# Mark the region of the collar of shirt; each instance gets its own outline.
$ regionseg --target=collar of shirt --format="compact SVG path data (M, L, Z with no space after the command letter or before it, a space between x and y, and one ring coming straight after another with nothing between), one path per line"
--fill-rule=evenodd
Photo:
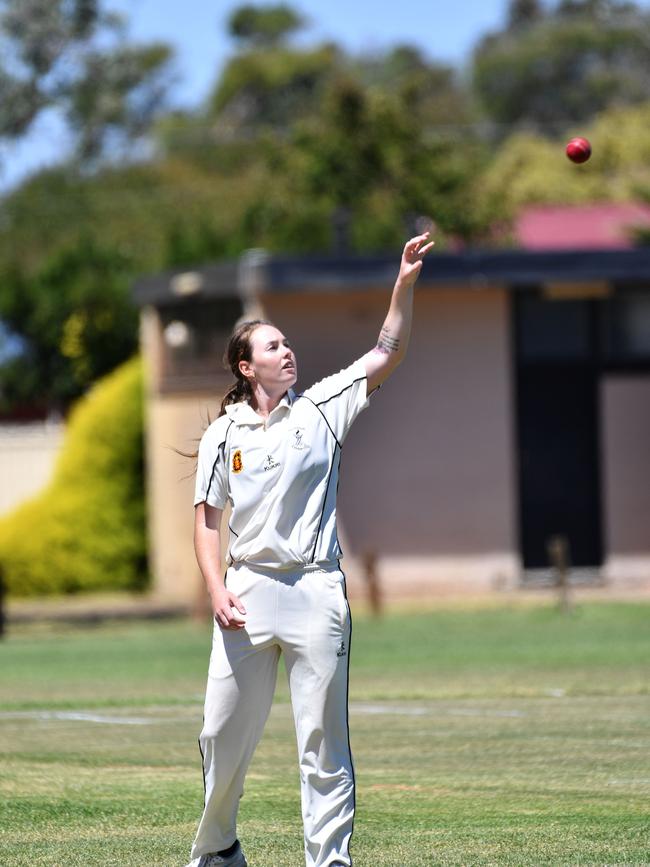
M235 404L231 404L226 407L226 414L236 425L253 425L264 424L265 420L255 412L248 402L240 402ZM292 405L295 399L295 392L290 388L283 396L278 404L270 413L267 421L269 421L276 415L289 409Z

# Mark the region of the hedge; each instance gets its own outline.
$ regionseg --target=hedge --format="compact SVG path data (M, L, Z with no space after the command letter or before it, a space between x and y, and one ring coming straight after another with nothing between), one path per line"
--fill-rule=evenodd
M0 565L9 595L20 596L102 590L142 589L147 581L144 491L142 369L140 360L135 357L101 380L72 410L63 447L56 464L51 482L39 495L23 504L0 522Z

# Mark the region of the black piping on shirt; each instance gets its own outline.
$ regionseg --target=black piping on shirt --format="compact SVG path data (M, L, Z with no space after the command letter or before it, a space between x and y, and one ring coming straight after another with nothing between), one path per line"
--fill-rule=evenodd
M220 455L222 456L222 460L225 461L225 446L230 428L234 422L231 420L229 425L225 433L224 438L217 448L217 455L213 464L208 487L204 498L206 502L210 491L215 471Z
M304 394L298 395L298 397L304 397L315 407L322 417L331 433L338 448L339 452L339 465L342 449L341 444L337 438L327 418L324 413L320 408L321 405L328 402L332 399L339 396L345 391L360 381L367 380L367 375L356 379L347 386L337 393L317 403L312 400ZM331 459L330 470L324 498L318 527L311 559L310 562L314 562L315 556L328 496L330 483L336 458L336 446ZM340 549L340 545L337 537L337 544ZM338 483L337 490L335 496L338 496Z
M323 501L319 523L315 539L314 546L310 563L315 562L315 556L325 510L333 471L336 459L336 452L338 446L339 456L339 460L340 462L341 447L337 440L332 456L329 475Z
M341 445L338 440L327 418L323 412L319 407L320 405L316 403L308 397L304 395L300 395L299 397L303 397L309 401L317 410L320 414L325 422L337 445L341 448Z
M341 395L345 391L351 387L358 382L363 380L367 380L367 376L365 375L354 380L347 386L337 393L321 401L317 405L319 406L330 401L332 399Z

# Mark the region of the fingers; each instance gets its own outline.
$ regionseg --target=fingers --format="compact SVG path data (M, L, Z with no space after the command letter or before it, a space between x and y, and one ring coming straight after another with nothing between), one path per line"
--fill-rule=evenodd
M430 237L430 233L428 231L420 235L414 237L406 243L404 253L410 257L424 257L435 244L433 240L426 243Z
M239 598L235 594L229 593L225 593L218 601L214 609L214 615L215 621L221 628L226 629L235 630L244 628L246 621L245 617L246 613L245 607Z
M414 250L419 248L419 246L427 240L430 236L430 232L426 232L420 235L415 236L409 240L406 244L406 248Z

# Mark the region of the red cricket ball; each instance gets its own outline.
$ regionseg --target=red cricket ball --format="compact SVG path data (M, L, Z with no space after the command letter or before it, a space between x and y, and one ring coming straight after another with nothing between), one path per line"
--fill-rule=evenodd
M585 137L574 137L566 144L566 153L568 158L575 163L585 163L590 157L592 152L590 143Z

